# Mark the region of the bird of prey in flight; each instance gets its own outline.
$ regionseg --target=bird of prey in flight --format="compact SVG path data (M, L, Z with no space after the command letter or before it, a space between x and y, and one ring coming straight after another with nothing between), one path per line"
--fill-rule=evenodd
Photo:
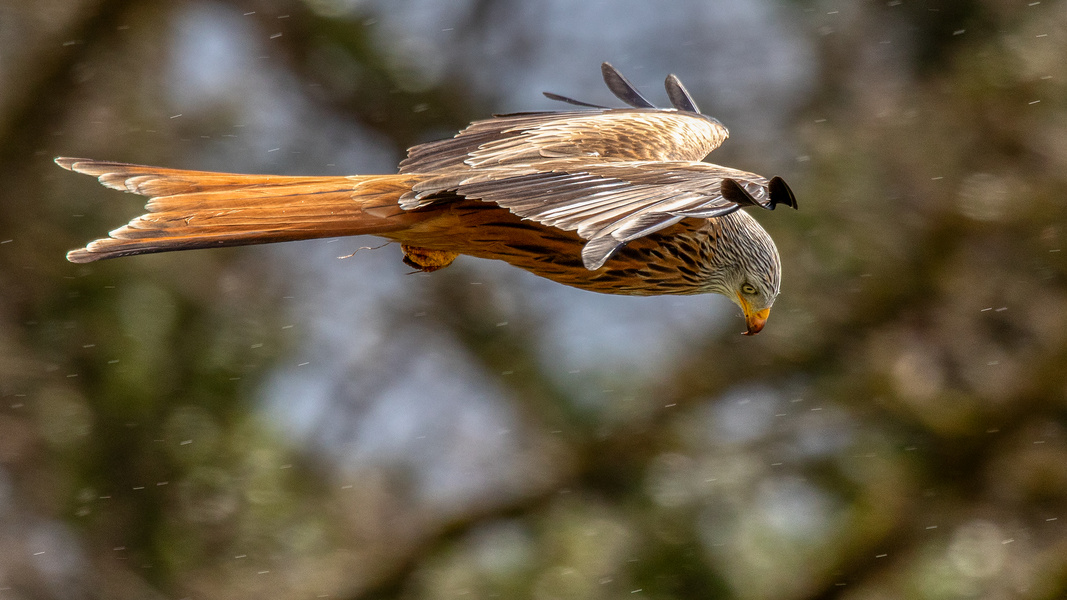
M97 177L104 186L149 197L144 214L66 256L75 263L147 253L368 234L400 242L406 264L426 272L444 268L460 254L500 260L562 284L603 293L638 295L720 293L736 303L744 313L749 336L761 331L780 288L781 262L775 243L744 207L797 206L793 193L780 177L771 178L702 161L728 137L728 130L714 118L702 114L679 78L669 74L664 85L673 108L656 108L609 63L602 64L606 86L629 108L608 108L546 92L547 97L576 106L564 111L514 113L474 122L452 138L411 147L396 174L310 177L236 174L181 170L75 158L56 158L60 167Z

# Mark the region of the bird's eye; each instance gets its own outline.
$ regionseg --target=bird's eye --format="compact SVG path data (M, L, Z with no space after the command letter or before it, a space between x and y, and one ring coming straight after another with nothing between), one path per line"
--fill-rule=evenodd
M741 287L741 291L745 294L751 295L756 293L756 289L753 285L745 283Z

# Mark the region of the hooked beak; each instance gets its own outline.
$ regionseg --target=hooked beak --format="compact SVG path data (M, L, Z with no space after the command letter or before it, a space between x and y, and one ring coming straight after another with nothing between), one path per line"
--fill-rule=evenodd
M769 315L769 309L764 309L752 314L746 313L745 318L746 316L747 331L743 332L744 335L754 335L760 332L763 328Z
M764 327L769 316L770 308L764 309L754 312L749 304L744 297L739 294L738 299L746 320L747 330L742 334L750 336L758 334Z

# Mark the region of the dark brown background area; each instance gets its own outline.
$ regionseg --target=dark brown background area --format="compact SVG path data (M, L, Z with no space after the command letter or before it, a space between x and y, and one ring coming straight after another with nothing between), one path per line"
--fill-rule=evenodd
M1067 3L996 0L792 1L288 0L238 1L0 0L0 598L1030 598L1067 595L1067 53ZM50 162L58 154L241 173L328 174L391 172L410 144L450 135L470 120L498 112L554 108L540 90L611 104L597 67L610 60L653 100L666 105L662 78L678 73L705 111L726 123L733 136L710 160L789 180L802 210L758 214L784 255L784 287L764 334L743 339L741 318L724 298L615 298L569 290L495 263L466 258L436 274L410 274L396 247L357 238L139 257L82 266L66 263L64 253L137 215L142 199L105 189Z

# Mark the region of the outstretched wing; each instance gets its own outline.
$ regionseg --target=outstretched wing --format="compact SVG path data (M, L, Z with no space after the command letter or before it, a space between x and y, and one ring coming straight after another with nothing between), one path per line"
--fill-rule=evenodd
M727 129L715 119L695 113L670 109L601 109L599 110L511 114L474 122L453 138L418 145L408 150L408 156L400 165L400 173L431 173L444 171L531 163L553 158L576 157L595 158L602 161L700 161L729 137Z
M724 142L729 132L716 119L700 114L695 102L676 75L667 76L665 87L674 109L657 109L609 63L602 64L605 84L630 109L609 109L551 93L546 96L593 110L504 115L471 124L453 138L412 147L399 172L426 176L399 200L403 209L414 210L455 194L497 204L524 218L576 233L588 241L582 252L585 267L596 270L623 244L690 218L711 218L726 215L747 204L773 209L778 203L796 207L795 199L783 181L699 161Z
M727 214L749 204L773 210L777 204L795 205L795 200L781 179L768 180L756 174L702 162L594 162L578 159L560 159L540 163L535 167L500 167L442 174L422 181L401 199L401 208L413 209L432 203L436 194L450 192L495 203L522 217L542 224L576 232L588 242L583 249L583 262L590 271L600 268L616 249L632 240L666 228L687 218L712 218Z
M400 173L425 173L525 163L561 157L594 157L606 161L660 160L665 161L700 161L729 137L727 129L716 119L701 114L692 98L676 76L670 75L664 83L674 109L657 109L613 66L605 62L601 65L604 81L615 96L633 108L629 109L613 109L545 92L546 97L594 110L509 114L475 122L451 139L427 143L410 148L406 159L400 163Z

